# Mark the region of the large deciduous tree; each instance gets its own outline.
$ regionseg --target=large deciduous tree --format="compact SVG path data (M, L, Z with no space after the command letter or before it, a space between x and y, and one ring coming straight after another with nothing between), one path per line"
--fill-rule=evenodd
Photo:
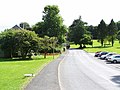
M112 47L114 44L114 40L116 36L118 29L117 31L117 26L113 19L112 19L109 25L108 26L108 36L109 36L112 43Z
M66 26L64 25L63 24L63 20L59 13L60 11L58 7L59 6L54 5L50 6L52 5L47 5L44 9L43 14L43 16L42 20L44 21L37 23L37 24L33 26L33 30L37 33L38 33L40 37L42 36L43 38L46 34L46 36L53 37L57 37L58 38L58 42L61 43L65 42L64 41L64 37L67 30Z
M38 47L39 43L39 38L36 33L31 31L25 30L9 30L2 32L0 35L0 42L1 48L4 52L5 50L5 55L7 52L9 56L8 56L9 58L12 57L10 58L14 57L14 54L19 52L21 54L22 58L26 58L27 55L30 55L31 51L32 50L36 51L37 48L38 50L39 45Z
M73 23L69 28L69 32L68 37L69 35L69 40L74 42L75 44L79 44L80 46L81 49L83 44L85 47L85 44L89 44L91 41L91 36L89 31L87 31L86 26L87 23L82 21L80 16L79 19L74 20Z
M36 23L32 28L34 32L35 31L39 36L39 37L43 37L42 38L46 35L47 35L47 33L45 29L44 28L44 22L40 22Z

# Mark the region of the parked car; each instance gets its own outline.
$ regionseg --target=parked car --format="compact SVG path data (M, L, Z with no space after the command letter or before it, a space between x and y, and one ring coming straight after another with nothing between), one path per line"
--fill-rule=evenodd
M108 60L109 57L113 55L116 55L118 54L114 53L112 55L110 54L111 55L106 56L105 60Z
M111 52L105 55L103 55L99 58L105 60L107 56L108 57L116 54Z
M105 55L109 53L110 52L100 52L98 56L98 57L102 57L100 56Z
M94 56L94 57L98 57L101 51L97 51Z
M109 57L107 61L110 62L111 62L115 63L120 62L120 55L113 55Z

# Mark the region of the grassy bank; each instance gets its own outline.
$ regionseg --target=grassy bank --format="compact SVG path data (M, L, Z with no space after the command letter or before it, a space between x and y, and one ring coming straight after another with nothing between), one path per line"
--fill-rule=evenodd
M24 74L31 73L38 74L36 73L40 70L46 65L53 60L53 56L47 56L46 60L45 58L44 60L43 56L39 56L41 57L34 57L34 59L32 60L20 60L4 59L0 59L0 90L21 90L23 86L27 84L30 80L33 77L28 77L24 78ZM56 57L59 55L55 56Z
M101 45L98 41L97 43L97 40L92 41L94 42L93 47L91 46L86 46L88 47L84 49L85 51L90 52L103 51L114 52L120 54L120 45L118 41L115 41L113 48L112 45L107 43L104 48L104 45L102 48Z
M87 45L87 48L84 48L85 51L90 52L102 51L115 52L119 54L120 54L120 46L119 41L115 41L113 48L112 45L107 43L106 43L105 47L103 46L102 48L101 45L98 41L97 43L97 40L93 40L93 48L91 45ZM77 45L71 44L71 46L70 44L71 48L79 48L79 45Z

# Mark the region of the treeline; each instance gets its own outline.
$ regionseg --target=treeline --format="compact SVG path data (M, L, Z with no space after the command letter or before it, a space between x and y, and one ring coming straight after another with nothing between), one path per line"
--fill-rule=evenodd
M118 22L114 22L113 18L110 23L111 24L106 24L104 20L103 19L99 22L101 23L97 25L99 26L91 26L93 25L88 26L87 23L87 22L82 21L81 17L81 15L78 19L74 20L71 26L69 26L68 38L67 39L71 42L75 42L73 43L78 44L80 45L80 49L81 48L87 47L84 45L89 45L87 44L91 45L93 44L92 39L97 39L99 43L100 41L101 45L101 46L105 46L106 43L109 42L109 45L111 43L113 47L114 43L114 40L118 39L120 42L120 21Z
M118 21L119 22L114 22L113 18L109 24L106 24L104 20L102 19L99 25L97 26L91 26L93 25L89 26L88 27L88 31L90 31L92 35L92 39L98 39L98 40L101 44L102 46L107 42L111 43L113 47L114 43L114 40L118 39L119 41L120 39L120 22Z
M88 27L87 22L82 21L81 15L78 19L75 19L72 24L67 28L63 23L63 19L59 13L60 11L57 5L48 5L44 8L43 13L42 21L38 22L34 25L31 28L30 25L26 22L24 22L20 23L19 27L21 27L18 29L14 28L8 29L3 32L0 33L0 49L2 49L6 57L12 58L13 57L19 56L23 58L29 57L30 58L32 57L31 53L38 54L36 53L44 52L44 56L46 59L46 56L47 52L52 50L54 51L56 46L59 46L63 44L69 46L68 42L73 42L80 45L80 48L85 48L87 44L88 45L93 45L92 39L96 39L100 42L103 47L106 42L112 43L112 47L114 45L114 41L117 37L118 40L120 40L120 22L115 23L113 19L111 20L110 24L107 25L104 20L101 20L100 24L97 26L89 26Z
M65 35L67 31L68 31L66 26L64 25L63 24L63 20L59 13L60 12L58 6L52 5L53 6L48 5L44 8L43 13L43 15L42 20L31 27L30 26L27 22L23 22L18 26L21 28L16 29L16 27L12 28L13 29L8 29L3 32L0 33L0 47L3 51L5 55L5 57L12 58L18 56L22 57L23 59L28 57L31 58L32 54L32 53L36 54L41 52L44 53L44 57L46 58L46 56L47 52L52 50L55 51L56 51L55 47L58 46L62 45L62 43L64 43L66 39L65 40Z

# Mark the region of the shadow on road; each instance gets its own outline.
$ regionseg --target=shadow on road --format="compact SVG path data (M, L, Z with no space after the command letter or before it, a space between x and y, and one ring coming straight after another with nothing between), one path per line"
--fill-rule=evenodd
M112 77L111 81L117 84L118 84L119 88L120 86L120 75L116 75L118 76L112 76Z
M120 64L120 62L115 63L107 62L105 63L108 64Z

